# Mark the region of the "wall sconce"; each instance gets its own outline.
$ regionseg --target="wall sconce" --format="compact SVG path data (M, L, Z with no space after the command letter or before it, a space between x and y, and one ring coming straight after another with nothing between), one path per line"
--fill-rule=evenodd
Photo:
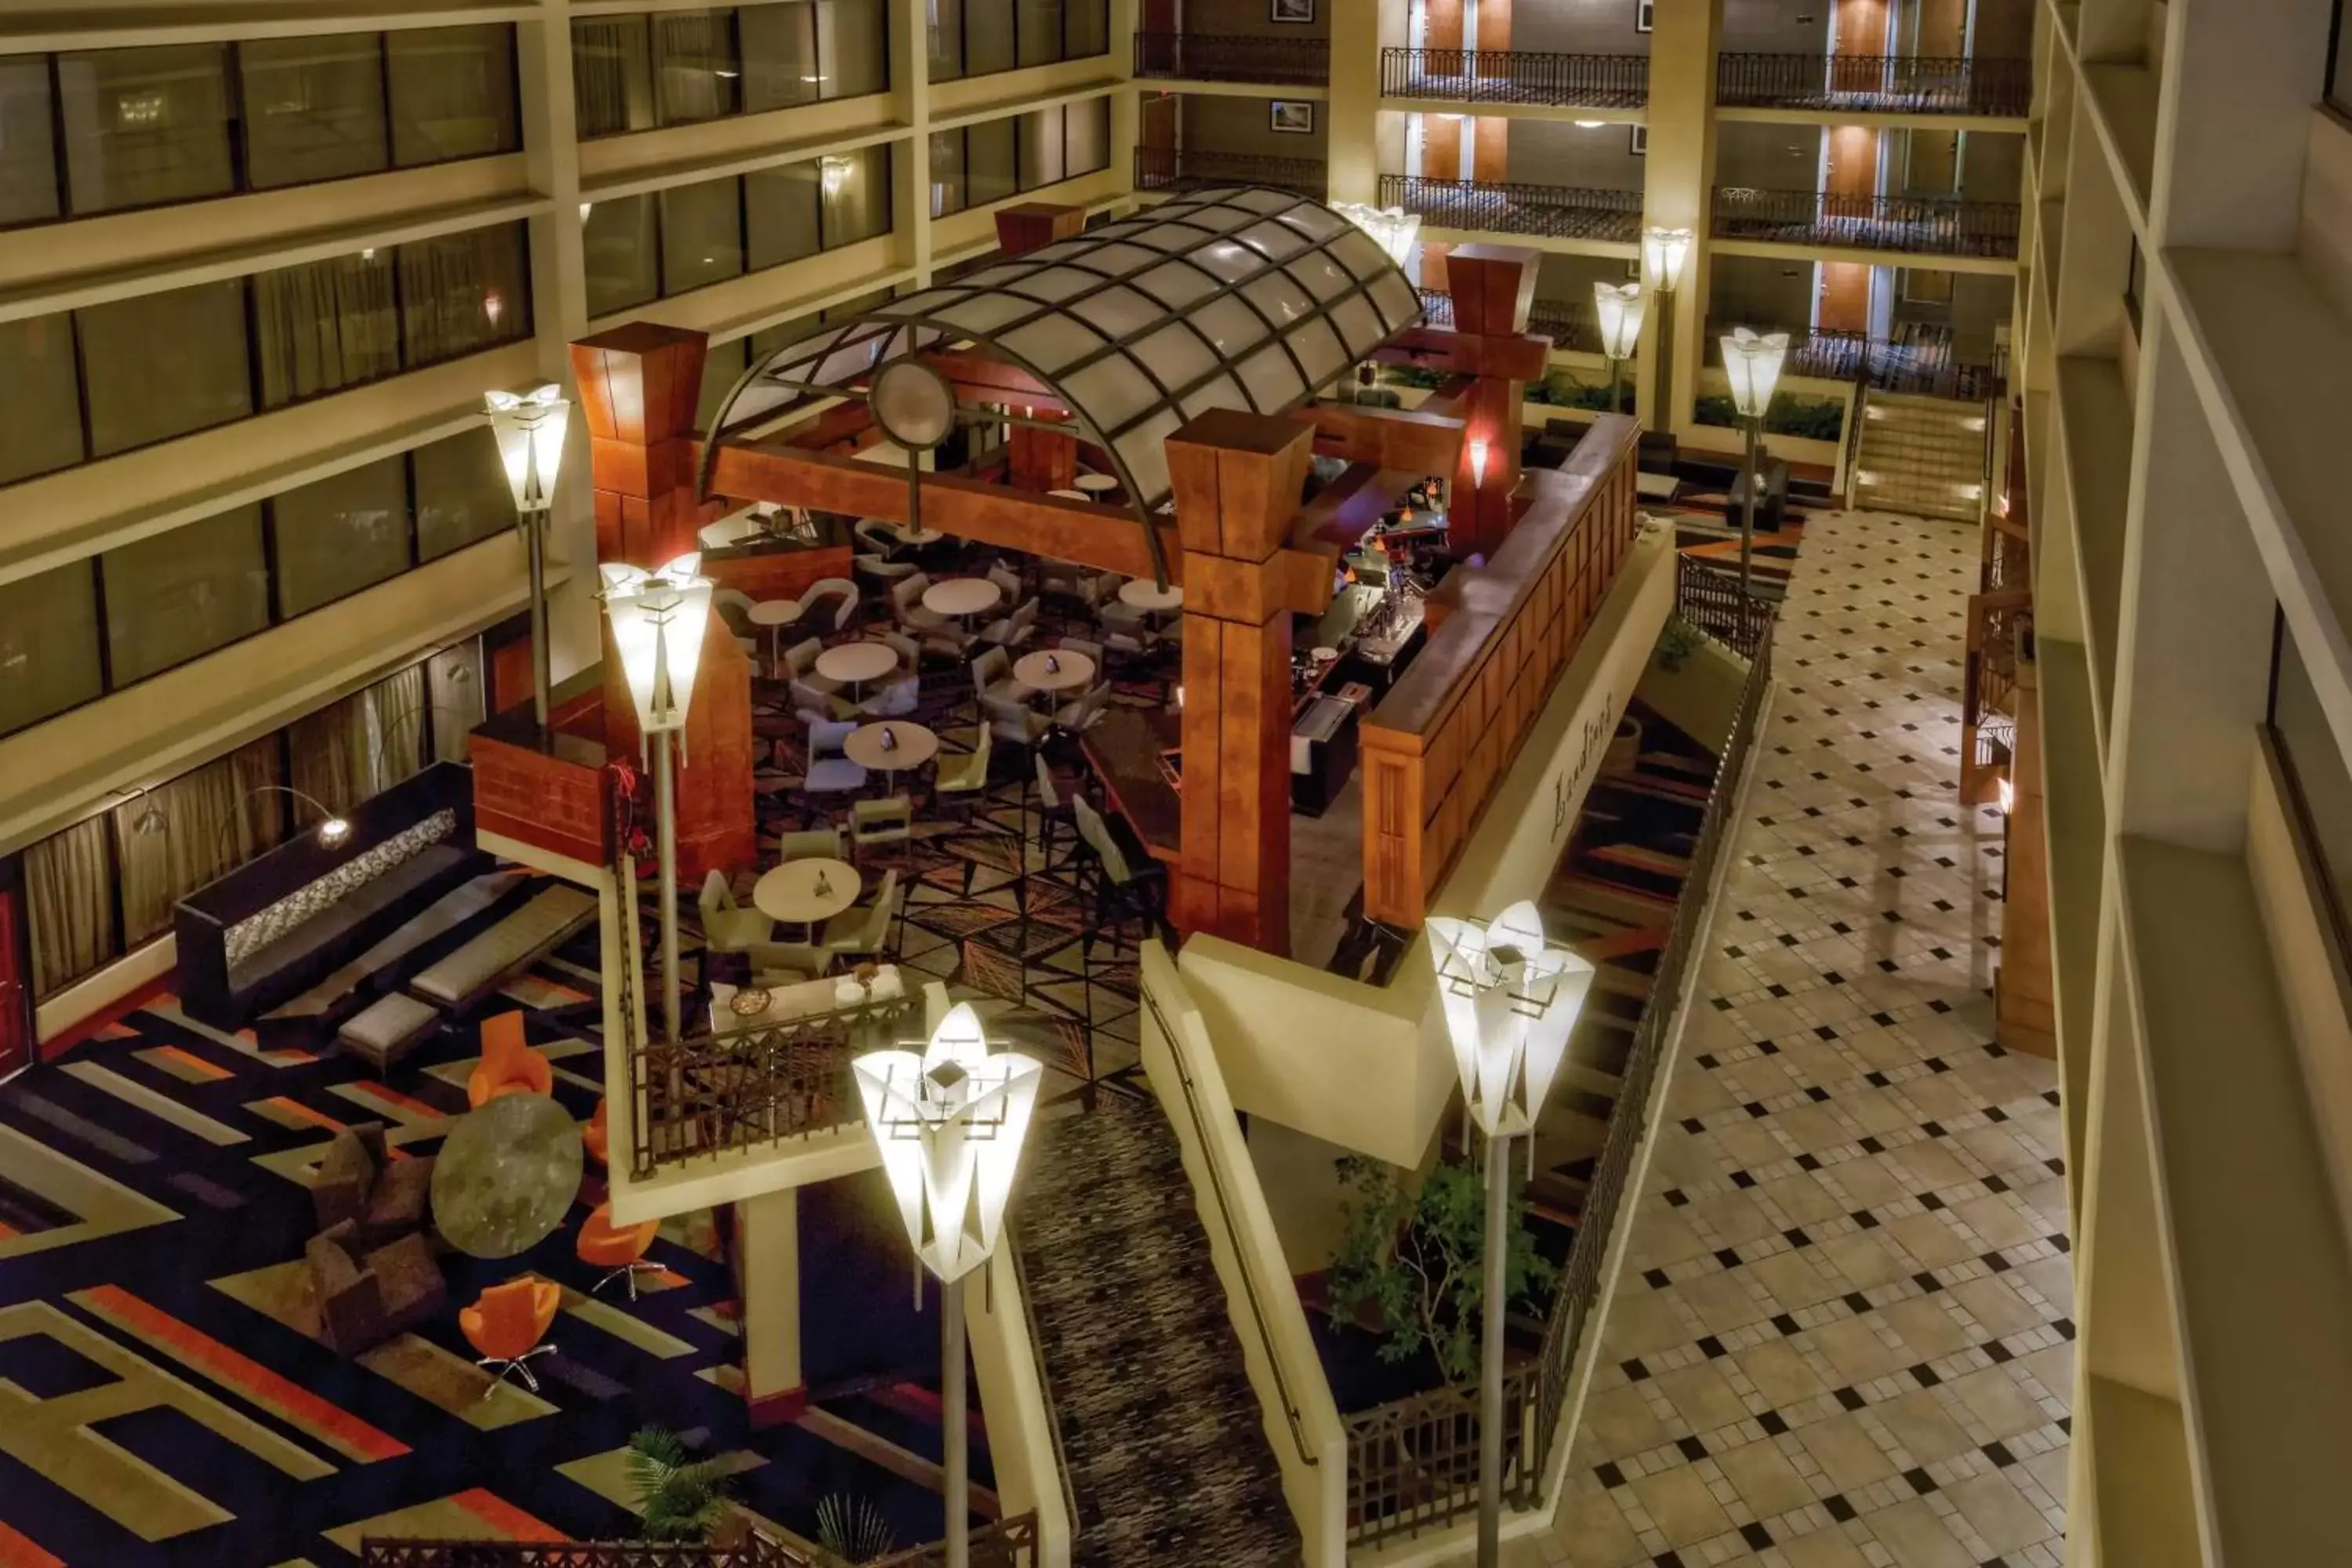
M579 206L579 216L583 224L588 220L593 209L595 204L592 202L582 202Z
M2013 812L2015 791L2012 780L2005 776L1998 780L1998 808L2005 817Z
M1468 456L1475 486L1482 489L1488 455L1488 443L1481 439L1473 439L1468 444Z
M819 159L821 192L827 197L836 196L847 186L855 169L854 162L846 156L826 155Z
M1573 121L1575 128L1582 130L1601 129L1605 122L1598 120L1584 120L1580 119Z

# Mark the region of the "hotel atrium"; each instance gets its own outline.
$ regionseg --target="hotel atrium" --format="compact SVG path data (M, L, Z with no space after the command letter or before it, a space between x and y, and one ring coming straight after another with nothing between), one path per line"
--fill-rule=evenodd
M2336 471L2352 418L2352 32L2340 0L0 0L0 1568L2302 1568L2352 1561L2334 1493L2352 1433L2352 571Z

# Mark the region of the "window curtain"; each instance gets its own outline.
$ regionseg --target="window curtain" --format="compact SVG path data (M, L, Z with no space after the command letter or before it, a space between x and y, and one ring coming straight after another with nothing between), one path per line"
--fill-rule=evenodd
M739 79L731 14L724 10L655 14L652 18L660 123L669 125L706 121L737 113Z
M520 226L507 224L408 243L398 247L399 280L409 367L435 363L529 334L530 314Z
M119 868L125 946L135 946L170 929L173 902L274 847L280 838L284 797L267 789L280 783L278 742L272 735L131 799L107 814Z
M427 717L425 668L418 663L342 700L299 720L288 729L293 787L331 812L341 813L419 770L424 761ZM317 817L313 807L301 814L306 826Z
M270 407L394 374L400 370L400 334L392 257L382 252L345 257L257 274L252 281L255 332L263 406Z
M572 24L573 65L577 132L583 139L652 127L651 73L645 16L575 19Z
M387 38L387 74L390 82L394 164L405 166L510 151L520 145L517 103L513 28L501 23L392 32Z
M32 939L34 986L37 996L46 997L117 957L121 950L112 913L112 876L106 821L95 816L30 846L24 858Z

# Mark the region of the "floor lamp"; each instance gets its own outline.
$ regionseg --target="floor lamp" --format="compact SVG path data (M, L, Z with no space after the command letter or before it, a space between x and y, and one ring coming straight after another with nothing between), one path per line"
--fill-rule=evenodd
M606 611L643 735L650 742L655 785L664 989L664 1022L668 1040L682 1036L677 927L675 782L676 738L687 722L712 594L712 582L698 574L699 552L683 555L653 571L626 564L600 565Z
M1652 226L1643 236L1643 265L1648 285L1661 299L1654 428L1671 434L1676 422L1672 390L1674 361L1672 344L1675 297L1694 241L1693 230L1685 227Z
M1503 1376L1509 1195L1507 1149L1512 1137L1533 1134L1565 1055L1568 1038L1595 976L1594 966L1562 945L1548 943L1535 903L1522 900L1486 921L1433 916L1427 922L1444 1017L1469 1115L1485 1135L1486 1205L1482 1295L1479 1487L1476 1557L1477 1568L1496 1568L1499 1559Z
M1745 427L1745 504L1742 516L1740 563L1740 631L1744 642L1752 621L1751 554L1760 476L1759 465L1762 425L1781 371L1790 340L1786 331L1760 335L1743 326L1719 340L1736 411Z
M532 645L534 719L542 736L550 722L551 681L545 571L546 534L562 464L570 405L556 384L547 384L527 393L490 392L485 395L486 406L515 501L518 525L525 535L528 553L530 626Z
M946 1568L969 1568L970 1550L964 1279L986 1263L1001 1239L1003 1215L1042 1077L1039 1062L1009 1050L990 1054L980 1019L969 1004L959 1004L940 1018L921 1055L903 1048L861 1055L852 1064L868 1122L918 1261L940 1279Z
M1638 281L1617 285L1596 281L1593 286L1601 351L1608 363L1611 375L1610 413L1622 413L1622 368L1637 352L1647 303Z

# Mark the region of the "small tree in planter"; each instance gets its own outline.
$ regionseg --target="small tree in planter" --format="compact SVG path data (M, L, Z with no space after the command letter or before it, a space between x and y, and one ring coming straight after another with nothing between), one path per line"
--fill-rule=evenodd
M1484 1289L1485 1198L1483 1175L1465 1163L1440 1163L1413 1188L1402 1169L1359 1155L1337 1162L1341 1182L1351 1194L1340 1206L1344 1235L1328 1277L1333 1313L1342 1321L1360 1319L1370 1309L1381 1341L1378 1353L1383 1362L1401 1363L1428 1350L1446 1380L1459 1383L1476 1375L1479 1356L1478 1331ZM1535 1293L1550 1287L1558 1268L1539 1255L1522 1222L1524 1203L1515 1192L1510 1204L1505 1266L1507 1300L1536 1307Z
M636 1492L641 1517L640 1536L646 1541L709 1542L728 1518L728 1477L715 1460L690 1460L685 1442L676 1434L656 1426L640 1429L630 1439L626 1462L628 1480Z

